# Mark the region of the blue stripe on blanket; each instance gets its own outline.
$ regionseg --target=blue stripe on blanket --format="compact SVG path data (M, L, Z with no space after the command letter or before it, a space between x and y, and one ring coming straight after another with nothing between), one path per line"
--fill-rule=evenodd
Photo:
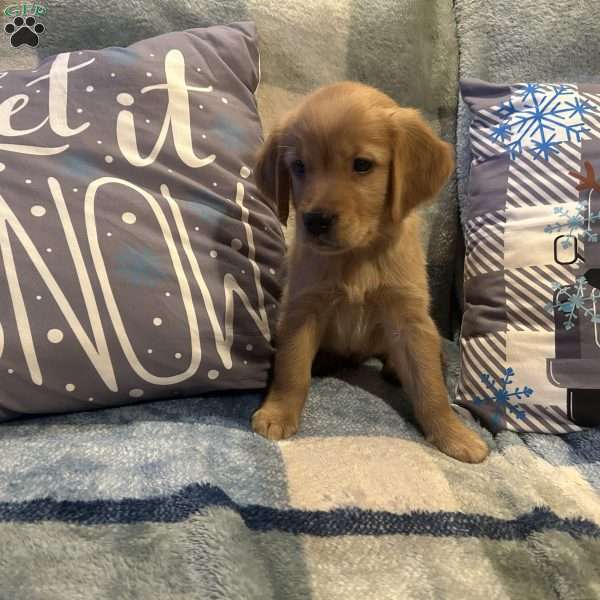
M600 527L586 519L563 519L549 509L538 507L513 519L502 519L484 515L436 511L438 512L418 511L402 514L353 508L327 511L308 511L296 509L280 509L257 505L242 506L236 503L222 489L206 484L193 484L172 495L143 499L80 501L57 501L50 499L42 499L25 502L0 502L0 522L13 522L30 523L44 521L58 521L83 525L124 524L147 522L173 523L184 521L194 514L209 506L227 507L239 513L249 529L262 532L273 531L320 536L411 534L441 537L472 537L499 540L522 540L535 533L549 530L564 532L576 538L586 536L600 539Z

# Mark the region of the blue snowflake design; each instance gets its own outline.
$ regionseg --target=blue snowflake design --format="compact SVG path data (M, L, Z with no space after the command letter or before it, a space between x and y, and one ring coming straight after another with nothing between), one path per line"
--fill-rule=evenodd
M550 302L545 305L545 310L552 314L556 311L563 313L566 317L563 326L566 331L570 330L575 326L575 322L582 316L594 324L600 324L600 311L597 312L595 308L597 303L600 310L600 290L590 286L585 277L583 276L576 279L575 285L568 286L555 282L552 285L553 290L560 290L553 302Z
M524 150L525 145L532 145L528 150L535 159L542 158L548 162L551 155L560 153L560 143L566 140L580 142L583 134L587 131L583 119L586 114L597 111L597 107L592 105L587 100L583 101L574 90L565 85L543 86L539 84L526 84L517 89L517 93L494 110L504 121L492 128L491 136L493 140L503 145L508 151L512 159L517 158ZM559 138L555 139L560 132Z
M598 242L598 233L592 231L591 226L593 223L600 222L600 211L594 213L590 212L589 216L586 219L586 214L588 210L588 203L584 201L578 202L574 210L570 210L563 207L555 207L553 212L559 216L560 220L552 224L546 225L543 230L547 233L566 233L561 242L562 247L566 249L573 245L573 240L576 236L582 242Z
M509 367L502 370L502 376L494 378L489 373L480 373L480 379L487 389L488 393L485 397L477 396L473 399L473 403L478 406L485 406L490 408L491 412L491 420L497 425L501 425L503 419L506 414L510 413L518 420L523 420L525 417L525 412L517 403L513 403L515 399L520 401L524 398L528 398L532 396L535 390L525 385L522 389L517 387L510 391L509 386L513 384L512 378L515 374L514 370Z

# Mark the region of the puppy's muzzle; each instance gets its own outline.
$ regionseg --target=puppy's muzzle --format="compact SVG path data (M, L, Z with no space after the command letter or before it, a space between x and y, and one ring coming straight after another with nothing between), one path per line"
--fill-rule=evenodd
M310 235L319 238L320 236L324 236L330 233L337 219L336 215L320 212L310 212L303 215L303 221L305 228Z

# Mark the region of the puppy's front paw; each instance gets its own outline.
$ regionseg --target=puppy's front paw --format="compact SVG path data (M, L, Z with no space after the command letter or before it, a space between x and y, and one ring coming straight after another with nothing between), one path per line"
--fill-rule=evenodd
M429 439L441 452L462 462L471 463L481 463L489 455L489 448L486 443L478 434L467 427L460 421Z
M265 406L256 411L252 418L252 427L254 431L268 439L277 441L278 440L287 439L297 432L298 428L298 417L286 411Z

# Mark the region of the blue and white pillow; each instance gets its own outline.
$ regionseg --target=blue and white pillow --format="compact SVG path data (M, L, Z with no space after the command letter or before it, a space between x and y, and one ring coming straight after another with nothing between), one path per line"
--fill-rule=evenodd
M600 85L523 83L512 85L497 85L474 80L461 81L462 96L473 116L470 131L471 163L468 194L463 217L466 246L465 279L465 311L461 339L462 370L457 393L458 402L475 412L490 428L551 433L564 433L600 423Z

